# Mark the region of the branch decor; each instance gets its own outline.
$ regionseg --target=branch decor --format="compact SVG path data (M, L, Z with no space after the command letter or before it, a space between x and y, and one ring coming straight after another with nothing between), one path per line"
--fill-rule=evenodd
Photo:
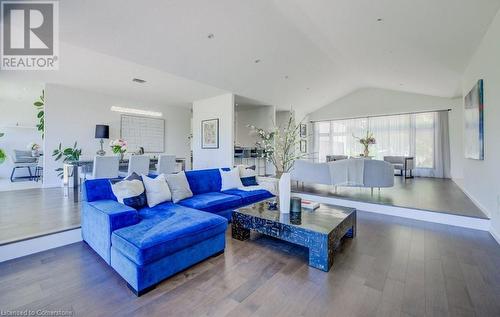
M248 127L252 129L258 136L259 140L256 144L258 148L263 150L262 157L274 165L277 175L287 173L292 169L295 160L306 157L307 154L300 151L300 123L296 124L293 116L293 112L291 112L285 127L281 127L275 126L268 130L249 125Z

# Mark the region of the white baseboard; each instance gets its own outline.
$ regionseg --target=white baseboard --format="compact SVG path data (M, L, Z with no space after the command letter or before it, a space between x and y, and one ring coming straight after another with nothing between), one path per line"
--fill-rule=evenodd
M490 231L490 220L488 219L475 218L422 210L409 208L362 202L351 200L342 199L294 192L293 195L309 200L316 201L322 203L342 206L355 208L362 211L372 212L382 214L436 223L486 231Z
M500 246L500 234L496 232L495 231L493 228L493 226L490 230L490 233L492 236L496 241Z
M0 247L0 262L2 262L16 258L36 253L43 251L78 242L82 240L81 233L81 228L70 230L40 237L7 244Z
M465 187L463 183L463 180L453 180L455 183L470 200L483 212L486 216L491 217L490 212L478 201L475 198Z

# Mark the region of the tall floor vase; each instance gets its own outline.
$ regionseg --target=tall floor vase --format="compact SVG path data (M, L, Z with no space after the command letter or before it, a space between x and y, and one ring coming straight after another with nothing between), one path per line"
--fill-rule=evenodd
M283 173L280 178L279 183L279 198L280 212L283 213L288 213L290 212L290 208L291 186L291 180L290 173Z

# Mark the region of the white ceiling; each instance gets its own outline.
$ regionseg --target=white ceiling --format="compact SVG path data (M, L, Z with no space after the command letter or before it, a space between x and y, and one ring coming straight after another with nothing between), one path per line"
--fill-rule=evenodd
M60 66L58 71L6 71L0 72L0 85L10 89L0 89L0 98L6 99L14 95L24 94L26 88L32 87L33 83L54 83L116 96L121 96L138 102L138 108L141 102L146 102L151 104L181 106L190 107L193 100L202 99L227 92L198 82L175 76L153 68L137 64L132 62L61 42L60 49ZM148 79L146 84L138 84L131 81L135 77Z
M461 75L500 6L500 0L253 0L157 0L141 1L119 0L60 1L61 74L22 74L27 78L48 76L50 80L113 94L120 93L135 99L148 98L157 103L187 105L191 101L228 91L284 109L295 108L306 112L315 110L359 88L370 86L445 97L459 96ZM130 82L131 77L140 77L148 80L147 85L139 86ZM212 32L214 39L206 37Z

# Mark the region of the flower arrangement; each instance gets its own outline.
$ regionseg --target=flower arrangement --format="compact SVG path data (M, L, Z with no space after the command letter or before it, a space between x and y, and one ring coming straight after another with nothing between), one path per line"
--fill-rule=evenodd
M125 140L119 139L115 139L117 140L111 140L109 145L110 145L111 148L113 153L118 154L124 154L127 150L127 143Z
M28 149L32 151L39 151L41 147L40 145L34 142L30 142L27 146L27 150Z
M366 135L365 137L361 138L357 137L353 135L353 137L359 140L359 144L360 142L364 147L364 156L367 157L369 156L369 146L373 144L376 144L376 140L373 136L373 133L372 133L367 130Z
M248 125L257 135L260 140L256 144L257 147L262 150L262 157L273 164L276 170L276 174L279 175L289 172L293 166L295 160L303 158L307 155L299 151L299 146L301 138L299 134L300 124L296 124L293 116L293 112L291 110L289 118L285 127L274 127L269 130L258 128L252 125Z
M40 152L39 151L41 147L40 145L34 142L30 142L27 146L27 149L30 150L31 150L33 158L34 157L38 157L40 156Z

